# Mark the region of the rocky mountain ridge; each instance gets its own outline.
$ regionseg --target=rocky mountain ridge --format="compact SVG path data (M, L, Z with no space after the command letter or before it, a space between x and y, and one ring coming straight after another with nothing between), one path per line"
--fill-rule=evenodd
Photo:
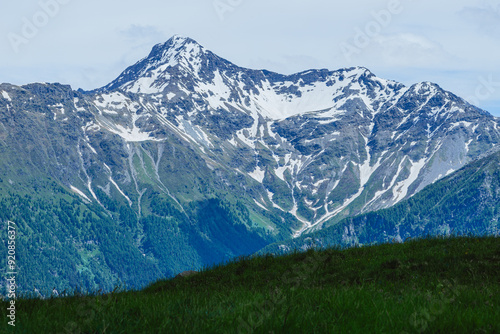
M238 164L241 168L233 170L262 184L258 193L252 196L259 206L277 208L291 213L305 225L302 230L321 225L332 218L390 206L417 192L429 184L462 166L480 153L496 145L498 141L498 122L495 118L434 84L426 82L407 87L395 82L378 78L365 68L352 68L335 71L312 70L289 76L241 68L215 55L190 39L177 36L165 43L155 46L150 55L124 71L115 81L99 90L94 102L105 116L113 120L106 124L114 124L121 112L129 126L112 130L128 141L162 140L154 129L167 127L185 137L212 159L222 164L243 158ZM139 116L122 106L127 99L123 94L134 94L147 112ZM151 118L158 118L158 127L152 126Z

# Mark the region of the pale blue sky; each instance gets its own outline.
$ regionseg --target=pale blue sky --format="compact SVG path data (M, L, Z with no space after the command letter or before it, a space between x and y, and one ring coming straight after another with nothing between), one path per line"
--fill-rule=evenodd
M288 74L312 68L327 68L332 70L355 65L367 67L378 76L399 81L407 85L422 81L433 81L500 117L500 1L470 0L438 1L418 0L358 0L337 2L313 0L188 0L184 1L146 0L141 1L53 0L4 1L0 15L0 82L19 84L44 81L71 84L73 88L91 89L103 86L117 77L122 70L148 54L153 45L165 41L175 34L191 37L210 50L240 66L269 70Z

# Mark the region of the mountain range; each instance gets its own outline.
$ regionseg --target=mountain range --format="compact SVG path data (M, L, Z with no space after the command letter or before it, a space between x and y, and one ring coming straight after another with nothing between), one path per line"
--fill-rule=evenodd
M175 36L165 43L156 45L148 56L128 68L114 81L93 91L73 90L69 85L36 83L20 86L0 84L0 219L15 221L18 227L20 287L25 290L58 288L111 289L120 283L137 288L156 279L256 252L267 245L335 226L344 219L391 207L408 199L436 181L453 173L485 153L493 151L500 141L499 119L428 81L407 87L397 82L379 78L365 68L358 67L336 70L310 70L292 75L242 68L214 54L190 38ZM7 233L2 225L2 246L6 244Z

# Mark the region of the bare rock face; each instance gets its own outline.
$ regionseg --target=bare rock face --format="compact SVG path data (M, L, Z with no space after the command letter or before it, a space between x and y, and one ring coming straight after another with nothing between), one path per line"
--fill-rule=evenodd
M182 272L175 276L176 280L178 278L185 278L198 274L198 272L197 271L189 270L187 271Z

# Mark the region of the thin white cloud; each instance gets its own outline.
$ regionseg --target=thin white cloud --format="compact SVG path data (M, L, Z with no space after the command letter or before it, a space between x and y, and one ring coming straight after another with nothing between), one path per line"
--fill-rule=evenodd
M374 38L374 46L371 51L374 52L368 56L379 55L380 61L388 65L403 67L427 67L434 68L440 66L445 66L453 57L443 49L442 45L421 35L406 33L391 35L381 35Z
M163 39L167 37L161 30L158 26L147 25L133 24L126 28L119 31L120 34L129 40L138 41L143 44L145 40L151 40L151 41Z
M495 6L490 4L479 7L466 7L459 11L459 15L466 21L478 28L480 32L488 35L498 39L500 38L500 3Z

